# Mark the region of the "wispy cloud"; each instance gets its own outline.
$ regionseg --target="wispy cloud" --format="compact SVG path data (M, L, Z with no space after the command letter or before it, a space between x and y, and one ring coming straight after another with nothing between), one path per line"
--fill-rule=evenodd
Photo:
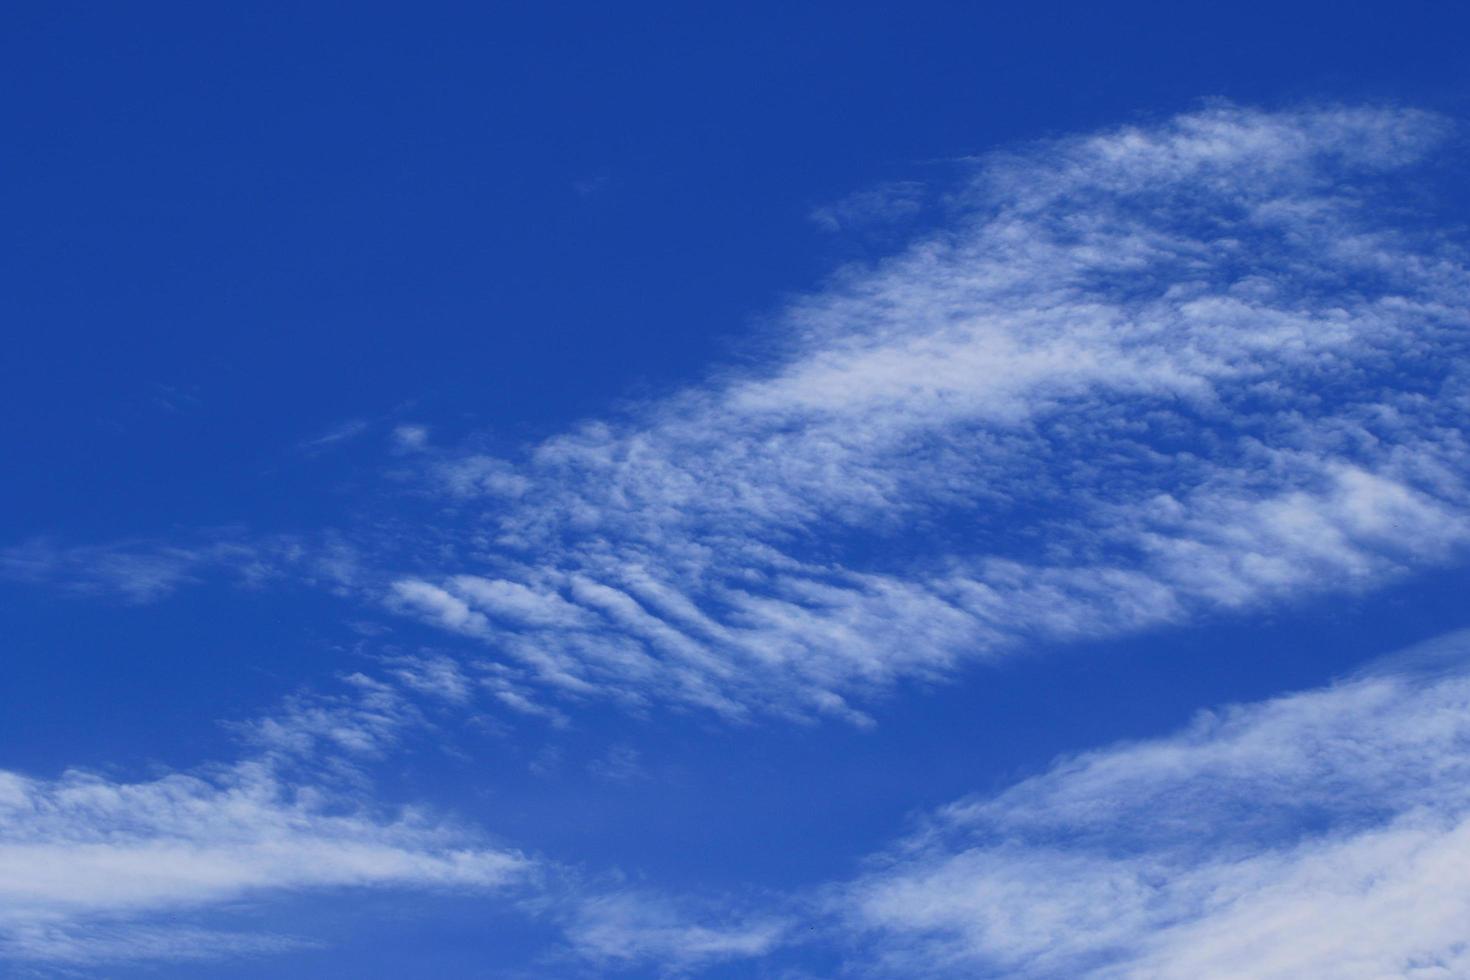
M423 449L427 444L429 436L429 430L427 426L412 424L399 424L392 430L392 438L395 448L402 452L410 452Z
M146 603L168 595L182 586L197 583L205 572L227 567L236 571L245 582L259 582L274 574L274 564L257 544L243 540L217 540L194 545L149 541L124 541L101 545L60 545L42 538L0 551L0 576L16 581L57 586L75 594L114 596L133 603Z
M365 766L419 732L431 730L432 722L417 700L425 691L452 701L458 697L457 672L437 659L397 657L383 678L348 674L336 693L301 693L255 721L235 726L245 753L235 762L131 780L76 770L48 780L0 770L0 958L83 963L130 959L205 958L291 949L308 940L296 937L224 932L190 925L188 918L237 900L330 888L428 888L485 893L528 884L538 871L536 860L490 843L474 830L419 808L376 805Z
M609 969L655 968L665 973L696 971L727 961L760 958L782 943L793 922L779 915L748 913L738 916L723 908L712 914L701 915L701 910L687 908L667 896L624 890L589 895L568 903L562 914L569 950L579 958Z
M41 537L0 551L0 579L51 587L72 595L114 598L130 604L145 604L165 598L179 589L219 578L250 589L290 579L293 584L307 584L345 595L360 576L358 549L337 535L320 534L312 542L286 535L253 536L239 529L226 528L195 532L175 540L141 538L97 544L65 544Z
M166 940L174 956L188 953L192 932L169 934L150 920L161 913L189 910L263 892L351 886L444 886L490 888L511 884L529 865L517 854L476 845L472 836L441 826L413 812L374 814L354 801L314 785L290 783L264 762L247 762L210 772L172 775L147 781L122 782L75 771L52 781L0 774L0 952L31 958L76 958L108 955L110 943L85 951L86 937L99 930L102 939L125 923L155 938L127 955L143 955Z
M352 419L334 425L318 435L301 441L297 446L300 451L310 454L320 453L336 446L356 439L364 434L372 427L366 419Z
M915 181L893 181L860 191L836 201L813 209L809 216L811 221L824 230L834 232L898 222L915 217L923 210L926 196L926 185Z
M52 968L99 967L123 962L196 961L268 956L311 948L313 943L296 937L258 933L240 933L178 925L159 927L142 926L124 917L120 922L100 916L81 923L71 919L61 922L39 920L9 924L0 934L0 958L16 962L43 963Z
M737 720L758 712L866 719L861 702L906 678L932 678L1036 640L1104 636L1336 589L1359 589L1461 554L1470 535L1463 426L1470 404L1464 355L1470 283L1456 248L1434 233L1386 223L1403 175L1443 139L1444 121L1411 110L1332 108L1272 113L1217 107L1156 125L1042 143L985 159L954 201L949 225L881 264L849 270L784 313L768 359L617 416L590 422L508 458L441 450L424 462L460 521L435 529L435 551L383 590L392 608L477 640L554 688L573 695L697 704Z
M938 813L924 830L880 858L865 876L839 890L836 905L868 942L862 958L891 975L1164 978L1458 976L1470 969L1463 926L1470 907L1470 781L1464 749L1470 732L1470 635L1461 632L1379 670L1327 688L1201 715L1189 729L1167 738L1119 746L1075 757L998 795L960 802Z

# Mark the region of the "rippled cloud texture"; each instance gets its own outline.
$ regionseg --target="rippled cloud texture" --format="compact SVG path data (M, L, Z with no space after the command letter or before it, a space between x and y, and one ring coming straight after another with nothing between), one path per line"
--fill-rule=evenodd
M535 682L573 695L696 704L726 716L833 714L864 722L861 702L905 678L931 678L1047 640L1115 634L1329 590L1364 588L1458 555L1466 540L1464 325L1470 290L1457 251L1432 231L1394 226L1406 173L1445 140L1446 122L1415 111L1342 108L1281 113L1216 108L1157 125L1044 143L980 161L976 176L954 195L948 224L878 266L852 269L784 313L768 363L732 371L616 418L593 421L508 459L463 452L439 453L431 470L465 522L447 535L454 562L392 583L389 605L485 643Z

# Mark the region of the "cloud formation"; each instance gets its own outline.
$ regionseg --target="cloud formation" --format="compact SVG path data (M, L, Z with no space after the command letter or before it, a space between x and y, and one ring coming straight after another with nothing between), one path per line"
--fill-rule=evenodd
M384 589L390 607L484 643L520 676L571 696L698 705L728 717L835 715L863 723L862 702L906 679L930 679L1035 642L1111 635L1336 589L1360 589L1461 555L1467 539L1465 330L1470 281L1454 245L1404 218L1400 190L1446 135L1443 119L1392 108L1327 108L1274 113L1215 107L1162 123L1037 144L981 160L944 226L883 263L850 269L785 311L760 362L536 444L512 458L439 450L423 463L454 517L429 537L435 545Z
M654 968L673 973L696 971L725 961L758 958L778 947L786 938L792 921L780 915L747 913L733 918L726 909L713 916L702 916L664 896L625 891L589 895L572 902L562 914L565 937L571 951L581 959L606 969Z
M1470 693L1470 635L1461 632L1384 668L1329 687L1202 715L1188 729L1173 736L1086 753L998 794L957 803L936 814L925 829L874 862L867 875L840 889L835 904L851 928L870 942L863 954L875 972L893 975L1140 978L1451 977L1470 971L1464 925L1470 915Z
M811 221L825 231L835 232L899 222L916 217L924 208L926 189L923 184L913 181L891 181L847 196L837 201L814 208L808 216Z
M226 933L158 919L197 913L240 898L326 888L381 887L494 890L525 882L535 869L531 858L486 844L478 834L416 809L375 806L361 765L395 746L405 733L426 723L402 686L356 674L348 677L344 694L302 695L240 730L252 752L233 764L130 781L74 770L48 780L0 770L0 958L86 963L120 959L195 958L291 949L301 940L270 935ZM421 680L412 663L400 666L404 685Z
M353 590L359 573L357 551L346 540L329 533L308 539L287 535L253 536L237 528L205 529L175 541L143 538L95 544L63 544L42 537L0 550L0 580L47 586L75 596L114 598L130 604L146 604L165 598L181 588L222 579L250 590L287 580L322 588L342 596Z

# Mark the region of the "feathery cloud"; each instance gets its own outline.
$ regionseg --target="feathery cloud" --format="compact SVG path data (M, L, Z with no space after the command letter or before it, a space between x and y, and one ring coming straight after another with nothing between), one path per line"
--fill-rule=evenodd
M475 844L474 838L409 811L386 815L366 811L358 801L318 786L289 782L264 761L250 761L202 774L173 774L148 781L122 782L74 771L54 780L33 779L0 771L0 955L34 960L206 955L218 934L187 929L175 933L154 924L156 915L211 906L250 894L328 887L422 887L495 888L510 884L527 871L530 863L516 854ZM107 936L136 928L152 939L119 949ZM235 946L277 945L273 938L240 936Z
M1111 635L1333 590L1362 589L1463 554L1470 530L1464 424L1470 414L1466 327L1470 280L1454 244L1395 217L1395 190L1444 137L1446 122L1429 114L1389 108L1327 108L1274 113L1215 107L1159 124L1042 143L982 160L944 227L883 263L851 269L785 311L766 364L728 372L620 415L589 422L508 458L442 450L424 461L456 517L432 534L435 550L385 588L391 607L483 643L551 688L573 695L698 705L728 717L833 715L865 723L862 703L907 678L934 678L1035 641Z

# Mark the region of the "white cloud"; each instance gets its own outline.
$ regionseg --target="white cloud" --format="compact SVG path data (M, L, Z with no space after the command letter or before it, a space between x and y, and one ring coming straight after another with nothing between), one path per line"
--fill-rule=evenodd
M130 780L75 770L47 780L0 769L0 959L88 964L123 960L192 959L253 955L299 948L311 938L218 930L193 921L238 901L331 888L426 888L468 893L500 892L533 884L544 863L484 840L483 834L417 807L376 805L366 767L413 736L433 731L435 702L453 707L469 699L473 683L457 663L441 656L386 657L384 678L349 673L336 693L306 692L288 698L274 711L247 723L231 724L247 750L240 761Z
M364 419L351 419L335 425L319 435L303 441L297 445L300 450L312 454L322 452L339 444L353 440L367 432L372 425Z
M783 313L766 361L536 444L516 459L440 451L425 462L459 516L429 536L436 549L391 585L393 607L479 641L557 691L698 705L737 720L758 712L868 718L856 704L906 678L933 678L1035 639L1114 634L1333 589L1361 589L1463 554L1470 530L1464 427L1470 408L1464 329L1470 282L1454 248L1431 233L1395 229L1382 221L1403 169L1432 151L1446 127L1438 118L1406 110L1331 108L1275 113L1216 107L1159 124L1048 142L986 159L952 201L948 225L885 262L848 270Z
M571 950L584 959L621 969L651 964L670 972L696 970L729 960L760 957L782 943L791 925L788 919L767 915L732 916L727 908L709 919L662 896L624 891L583 898L572 905L564 927Z
M421 450L427 446L429 434L429 430L427 426L412 424L400 424L393 429L392 436L396 448L404 452Z
M324 533L311 542L289 535L251 536L239 528L201 529L180 542L141 538L91 545L66 545L42 537L0 550L0 579L54 587L69 595L110 597L135 605L161 600L183 587L222 579L244 588L257 588L287 580L318 586L345 596L361 573L357 549L337 534Z
M941 810L924 830L875 861L867 875L840 889L834 904L868 943L863 955L877 972L905 975L1174 978L1460 976L1468 969L1464 925L1470 915L1470 698L1470 633L1444 638L1436 649L1331 687L1203 715L1184 733L1081 755L992 797L971 799Z
M196 909L263 892L332 887L447 887L484 889L506 886L528 872L529 862L515 853L482 846L471 836L411 811L376 813L321 786L287 781L266 761L253 761L197 775L177 774L140 782L124 782L72 771L53 781L0 771L0 952L13 957L72 960L104 958L207 955L217 933L160 928L153 919L160 914ZM242 935L217 952L274 947L282 940Z
M422 710L405 694L404 687L446 696L445 683L452 689L459 670L451 664L454 678L448 677L442 664L411 658L401 658L395 674L396 684L355 672L343 678L347 690L333 694L320 691L294 694L277 710L246 722L229 724L246 743L269 760L311 760L318 766L341 756L369 758L380 756L397 744L406 731L426 725Z
M392 659L394 677L407 687L417 692L455 703L463 703L471 698L473 681L464 674L459 663L446 656L397 657Z
M488 621L483 614L473 611L464 600L432 584L415 580L403 580L393 584L394 601L399 605L415 611L437 625L453 631L470 635L485 635L488 631Z
M912 218L923 210L926 190L923 184L913 181L892 181L854 193L834 202L813 209L809 216L810 220L825 231L836 232L877 225L889 224Z
M197 583L208 570L223 567L237 570L245 581L258 581L273 574L274 565L256 544L240 540L221 540L185 545L146 541L126 541L94 546L63 546L44 539L38 539L0 551L0 576L18 581L40 584L55 584L74 594L114 596L131 603L145 603L164 597L184 585Z
M124 919L119 923L102 918L84 923L26 922L0 929L0 959L46 963L66 967L87 966L91 967L130 961L183 961L254 957L298 951L313 946L309 942L290 936L255 933L236 933L177 925L169 927L146 927Z

